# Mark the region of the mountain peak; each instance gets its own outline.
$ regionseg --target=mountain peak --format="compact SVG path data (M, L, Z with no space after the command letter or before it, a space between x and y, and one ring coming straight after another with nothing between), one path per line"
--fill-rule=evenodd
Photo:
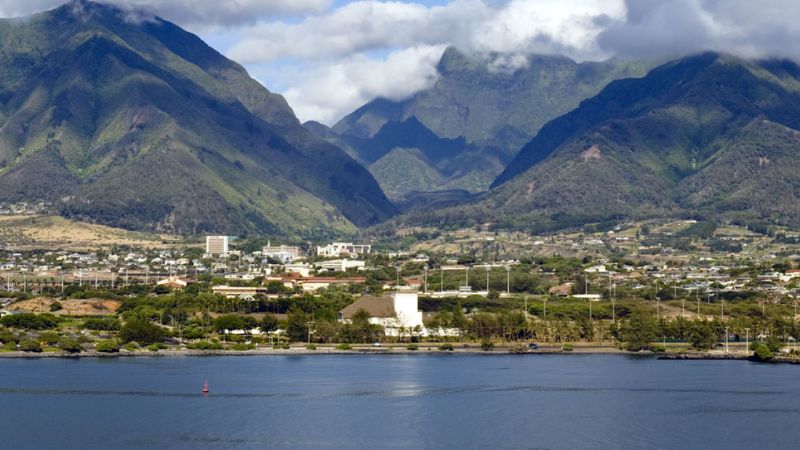
M229 233L268 232L302 234L318 232L353 232L356 226L374 224L396 212L371 175L337 147L318 139L302 127L283 97L270 93L236 64L206 45L200 38L171 23L137 11L86 0L74 0L54 9L17 22L0 21L0 35L5 37L0 55L0 97L0 190L4 201L48 200L65 215L122 227L192 234L211 232Z

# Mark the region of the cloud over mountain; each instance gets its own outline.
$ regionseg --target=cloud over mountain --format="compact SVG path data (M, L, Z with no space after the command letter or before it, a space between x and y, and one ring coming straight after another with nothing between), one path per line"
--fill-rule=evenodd
M615 55L637 57L678 56L707 49L748 57L781 56L800 60L800 2L793 0L670 0L452 0L447 2L426 0L387 1L371 0L342 1L322 0L102 0L131 9L146 10L198 32L232 58L246 65L262 82L288 96L301 119L315 119L330 123L375 96L399 97L431 85L437 57L446 46L454 45L465 51L506 53L505 58L496 61L498 70L512 70L526 60L520 56L532 53L564 54L578 60L599 60ZM61 0L4 0L0 5L0 16L18 16L56 6Z

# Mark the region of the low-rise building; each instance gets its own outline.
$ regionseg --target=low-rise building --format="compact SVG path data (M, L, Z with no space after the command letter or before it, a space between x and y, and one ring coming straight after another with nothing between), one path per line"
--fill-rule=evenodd
M365 261L360 260L340 259L335 260L318 262L314 265L324 270L333 271L337 271L344 272L350 269L364 270L366 266Z
M323 247L317 246L317 255L327 257L339 257L343 255L354 255L369 254L371 251L371 245L336 242Z
M399 290L388 297L375 297L365 296L340 311L338 316L340 321L349 321L358 311L363 310L368 313L370 323L383 326L387 336L396 336L400 334L400 329L410 330L417 329L424 333L423 315L418 306L418 294L416 290Z

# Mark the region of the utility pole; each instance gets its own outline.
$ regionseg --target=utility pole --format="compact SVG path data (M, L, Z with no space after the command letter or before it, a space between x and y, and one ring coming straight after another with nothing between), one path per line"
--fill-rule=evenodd
M486 267L486 287L487 297L490 290L489 285L489 279L490 269L488 265Z
M507 295L510 295L510 266L506 266L507 274Z
M696 290L697 309L697 315L698 321L700 318L700 306L699 291L699 287L697 287Z
M745 328L746 334L746 347L745 351L749 351L749 332L750 328Z
M727 353L729 352L728 345L728 327L725 327L725 352Z
M615 306L616 288L616 284L615 282L612 286L612 324L615 323L616 314L615 313Z
M440 292L443 292L443 276L444 270L442 266L440 269L441 282L440 280Z

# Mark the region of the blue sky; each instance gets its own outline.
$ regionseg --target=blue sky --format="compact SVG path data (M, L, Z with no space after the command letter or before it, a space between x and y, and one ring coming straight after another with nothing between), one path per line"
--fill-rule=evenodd
M433 85L437 81L436 65L445 47L453 45L465 52L483 55L498 53L521 66L527 64L527 56L534 53L562 54L577 60L600 60L613 56L658 58L713 49L749 57L785 57L800 60L800 1L792 0L335 0L100 0L124 8L141 10L163 17L201 36L213 47L242 65L271 91L283 94L302 121L312 119L330 124L375 97L404 98ZM0 0L0 17L19 17L58 6L66 0Z

